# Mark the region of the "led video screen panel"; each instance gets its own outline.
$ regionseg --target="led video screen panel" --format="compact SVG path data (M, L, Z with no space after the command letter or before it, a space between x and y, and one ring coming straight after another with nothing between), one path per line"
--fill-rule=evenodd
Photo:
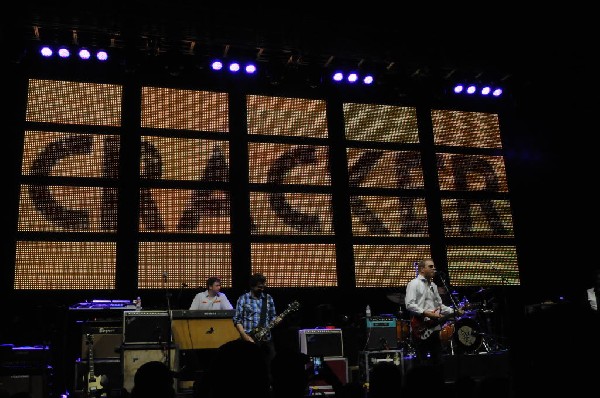
M18 241L16 248L16 259L14 277L14 288L20 290L86 290L115 289L116 257L116 244L112 242L26 241Z
M139 245L139 271L138 289L155 288L180 288L183 282L194 288L205 289L205 282L208 277L217 276L221 278L221 284L224 289L232 286L231 247L230 243L210 242L158 242L142 241Z
M337 287L337 269L335 245L331 244L303 243L251 243L252 273L260 272L266 275L269 287Z
M415 261L425 258L431 258L431 250L429 245L354 245L354 252L356 279L356 287L405 287L408 282L416 276Z

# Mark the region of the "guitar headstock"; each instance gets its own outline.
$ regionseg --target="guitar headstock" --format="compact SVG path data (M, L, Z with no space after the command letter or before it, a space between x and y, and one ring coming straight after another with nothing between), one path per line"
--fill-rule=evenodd
M295 311L299 309L300 305L298 301L297 300L289 304L287 309L285 310L288 312Z

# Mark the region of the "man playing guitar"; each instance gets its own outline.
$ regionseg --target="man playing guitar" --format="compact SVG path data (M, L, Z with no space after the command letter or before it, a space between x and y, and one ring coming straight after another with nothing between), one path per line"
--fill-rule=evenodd
M436 273L435 265L432 259L428 258L418 262L418 275L409 282L406 289L405 304L411 315L411 322L412 338L415 349L417 362L422 363L428 359L428 353L432 365L441 365L442 353L442 344L440 338L441 325L447 319L455 314L454 309L444 304L438 290L437 286L433 280ZM460 316L465 312L458 308L455 315Z

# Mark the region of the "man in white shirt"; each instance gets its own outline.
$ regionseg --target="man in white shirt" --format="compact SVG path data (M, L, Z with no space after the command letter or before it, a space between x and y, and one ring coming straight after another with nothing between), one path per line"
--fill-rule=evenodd
M224 293L220 292L221 286L221 280L217 277L209 277L206 282L207 290L199 293L195 296L190 306L190 310L230 310L234 308Z
M598 268L593 271L593 286L587 290L587 298L590 308L595 311L598 311L598 301L600 289L600 268Z
M423 363L430 357L432 365L440 365L442 358L442 347L440 337L441 325L454 313L454 309L443 303L437 287L433 280L436 273L435 265L432 259L422 259L418 264L418 275L407 284L405 300L406 307L411 315L411 324L412 338L415 348L418 362ZM465 312L461 309L457 309L457 314L461 315Z

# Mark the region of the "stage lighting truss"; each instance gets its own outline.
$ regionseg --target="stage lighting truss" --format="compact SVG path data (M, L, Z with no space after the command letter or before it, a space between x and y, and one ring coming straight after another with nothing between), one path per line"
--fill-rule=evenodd
M109 55L105 49L94 49L86 47L80 47L76 48L69 46L61 45L63 46L54 46L46 45L39 48L39 54L45 58L55 58L57 57L65 59L70 59L76 57L81 61L96 60L102 62L108 61Z
M374 75L367 73L362 73L351 71L335 70L331 75L331 80L335 83L350 85L370 85L374 83Z
M258 71L256 64L249 62L242 62L234 60L227 61L223 61L216 59L210 62L210 69L216 72L222 71L226 71L232 74L244 74L249 76L256 75Z
M504 91L501 87L489 84L481 83L457 83L453 85L451 92L456 95L476 97L484 97L497 98L502 97Z

